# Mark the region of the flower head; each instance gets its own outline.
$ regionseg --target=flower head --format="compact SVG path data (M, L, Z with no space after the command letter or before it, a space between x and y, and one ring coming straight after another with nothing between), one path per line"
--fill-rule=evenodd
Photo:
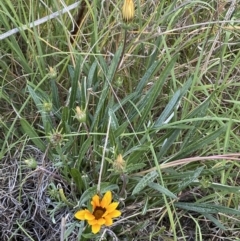
M126 167L126 163L121 154L120 153L117 157L117 159L113 162L113 166L114 170L116 170L118 172L122 172L124 171Z
M92 226L92 232L95 234L99 232L102 225L104 225L108 226L112 225L113 221L112 219L121 216L121 211L117 210L116 209L119 203L117 202L112 202L112 194L110 191L106 192L102 199L97 195L93 196L91 203L92 207L92 212L88 211L87 209L76 212L75 217L76 218L80 220L87 220L89 225Z
M64 135L63 134L62 135L60 130L60 132L57 130L55 131L54 129L49 135L49 139L51 144L54 146L61 145L59 144L63 143L64 139Z
M122 15L124 20L129 21L133 19L134 15L134 4L133 0L124 0L124 2L122 10Z

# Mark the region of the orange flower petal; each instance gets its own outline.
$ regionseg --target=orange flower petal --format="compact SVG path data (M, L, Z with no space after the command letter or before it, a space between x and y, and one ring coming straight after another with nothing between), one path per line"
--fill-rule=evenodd
M101 227L101 225L97 224L93 225L92 226L92 232L95 234L99 232Z
M88 212L85 213L85 219L88 220L94 220L95 218L95 216L87 210Z
M107 206L111 203L112 199L112 195L111 191L107 191L109 192L106 192L103 198L102 198L100 206L103 208L107 208Z
M85 220L85 215L88 211L89 213L89 211L85 209L86 210L83 210L76 212L74 216L76 216L74 217L80 220Z
M100 206L100 199L98 195L95 195L92 199L91 203L93 207L94 210L97 206Z
M118 210L114 210L114 211L108 214L107 216L110 216L111 218L115 218L120 216L121 214L122 213Z
M105 218L105 225L107 226L111 226L113 223L113 221L111 217L107 216Z
M114 202L110 204L106 209L107 212L110 213L116 209L119 203L118 202Z
M97 221L97 224L101 225L105 224L106 220L103 218L101 218L95 221Z
M93 220L88 220L88 224L90 225L94 225L98 224L97 220L95 219Z

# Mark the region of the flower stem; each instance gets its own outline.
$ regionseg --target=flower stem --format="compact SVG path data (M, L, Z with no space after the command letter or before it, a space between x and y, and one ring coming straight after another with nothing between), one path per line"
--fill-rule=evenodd
M109 116L109 118L107 130L105 142L103 152L101 164L99 175L98 183L97 188L97 192L100 196L100 187L102 174L104 163L105 158L105 154L107 147L108 140L110 127L111 120L111 116Z

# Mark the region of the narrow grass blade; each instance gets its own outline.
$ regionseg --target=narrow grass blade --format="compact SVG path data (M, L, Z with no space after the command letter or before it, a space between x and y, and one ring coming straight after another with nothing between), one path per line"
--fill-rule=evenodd
M156 121L153 127L154 128L158 128L162 126L162 125L171 114L173 113L175 107L176 108L178 104L178 103L183 96L184 96L191 85L192 83L192 78L189 78L188 80L181 89L176 91L171 99L167 105L164 110Z
M40 94L32 89L31 86L28 85L28 90L31 96L34 101L35 104L41 115L41 119L43 124L46 135L47 135L53 126L53 124L49 114L44 110L44 102L51 101L49 100L44 99L44 97L40 96Z
M106 80L104 84L103 89L100 96L98 104L96 109L91 127L92 130L95 125L96 123L99 118L99 115L104 105L106 99L109 92L109 88L112 81L114 77L116 70L117 67L123 50L123 46L120 46L115 55L112 61L108 71L106 74Z
M69 70L71 81L71 89L69 103L69 110L68 123L71 124L73 119L74 114L73 113L74 103L75 105L76 99L78 88L78 83L80 75L81 67L81 63L82 59L81 56L77 56L76 61L76 66L73 70L73 68L69 66L68 70Z
M81 193L84 187L83 181L81 177L81 174L78 169L74 168L71 168L70 173L75 183L79 193Z
M87 138L85 142L82 145L80 150L79 151L78 162L77 160L76 166L79 170L80 169L82 161L86 153L89 149L90 145L91 147L92 139L94 138L90 137L88 138Z
M20 122L23 129L23 134L27 134L31 140L37 147L38 148L42 151L44 152L46 149L46 145L40 138L34 129L27 121L28 120L26 120L22 118L21 120L20 118Z
M57 89L56 81L52 79L51 82L51 86L52 98L53 106L56 108L57 112L60 108L60 100L58 92L58 87Z
M171 60L165 68L159 78L154 84L150 90L148 91L146 95L137 106L139 111L141 112L141 116L140 120L138 124L139 129L142 128L143 123L145 122L159 94L166 79L173 67L177 58L177 56L171 59ZM135 110L135 115L137 114ZM134 116L133 114L132 118Z
M87 82L88 88L90 88L95 84L95 80L94 82L96 75L98 63L96 59L91 66L88 74L88 79L87 77L88 81Z
M153 63L147 70L141 79L138 85L137 85L136 89L134 93L136 93L136 96L141 96L141 94L144 88L148 82L151 77L154 73L160 64L160 61L157 61Z
M172 146L172 145L175 141L179 135L181 131L181 129L176 129L178 130L175 130L169 133L172 134L167 138L165 140L163 143L163 144L158 154L157 153L157 158L160 159L163 157Z
M197 141L196 141L184 149L179 153L169 160L169 161L183 158L189 155L195 151L198 150L200 150L202 147L207 145L218 138L221 134L225 132L226 128L224 127L222 127L205 137Z

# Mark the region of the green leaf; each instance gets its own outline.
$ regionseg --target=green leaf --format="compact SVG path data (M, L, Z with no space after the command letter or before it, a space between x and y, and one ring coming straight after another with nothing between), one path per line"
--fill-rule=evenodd
M153 74L155 70L156 70L160 63L160 61L157 61L153 63L147 70L144 75L141 79L139 83L136 88L135 92L134 92L136 96L141 96L141 94L144 88L149 81L149 80Z
M213 94L211 95L203 102L199 105L191 112L186 116L186 119L190 119L194 117L200 117L205 116L207 110L209 106L211 100L213 96Z
M78 229L78 237L80 237L84 229L83 225L79 226L77 222L73 223L71 225L67 226L64 232L64 240L69 240L70 237L68 236L71 236L75 229Z
M223 213L227 215L240 215L240 210L226 207L218 205L212 204L211 206L215 208L219 213Z
M74 168L71 168L70 173L74 181L79 192L80 193L81 193L84 187L83 181L81 175L81 174L78 169Z
M191 172L191 175L188 175L184 178L183 179L178 185L178 190L181 191L186 187L188 186L196 180L200 175L204 168L203 166L198 168L195 171Z
M101 92L101 93L97 107L95 112L93 122L92 120L91 130L92 130L96 123L98 119L103 107L109 91L110 85L113 80L118 64L120 60L121 55L123 50L123 46L121 45L114 56L113 61L112 59L111 64L106 74L106 79L104 83L103 89Z
M11 104L12 102L8 95L7 95L4 90L0 85L0 101L2 98L7 101L7 103Z
M87 77L88 81L87 82L88 88L92 88L92 85L96 84L94 82L94 81L97 69L98 63L96 59L91 66L88 74L88 79Z
M225 185L217 183L212 183L211 182L210 187L216 190L220 190L225 191L229 193L240 193L240 187L238 186L233 186Z
M136 92L132 93L131 93L127 95L124 99L120 100L121 101L111 107L112 111L115 112L122 107L136 96Z
M132 195L134 195L138 193L144 189L145 187L149 185L149 183L151 183L157 178L158 174L156 171L153 171L147 174L141 179L139 181L135 187L132 192Z
M169 133L171 134L170 137L166 138L163 143L159 153L157 154L157 158L160 159L164 156L173 144L177 138L181 131L182 130L176 129L178 130L175 130Z
M166 120L173 112L177 105L181 96L181 91L179 90L175 92L172 98L167 105L164 110L159 117L155 123L153 127L154 128L158 128L162 126L162 125Z
M62 108L62 114L61 119L63 123L67 123L69 115L69 108L66 106Z
M167 105L164 110L156 121L153 128L158 128L162 126L162 125L173 112L174 110L177 106L180 100L185 94L190 87L192 83L192 78L189 78L188 80L181 89L176 91Z
M163 43L162 38L163 40L162 36L158 36L156 39L155 43L154 44L154 48L153 52L152 49L149 49L149 54L148 52L149 57L148 64L150 66L153 64L156 59L157 58L158 58L161 47L160 48L162 41Z
M218 227L222 230L226 231L225 230L227 229L219 222L220 221L215 218L210 214L204 213L204 216L211 221Z
M103 56L105 56L99 53L96 57L97 57L97 62L99 66L99 63L103 73L107 73L107 68L108 66Z
M73 67L69 66L68 67L69 72L71 81L71 88L69 102L69 109L68 124L71 124L73 119L73 110L77 97L78 86L79 76L80 78L81 65L82 57L78 55L77 56L76 62L76 66L73 70Z
M129 155L131 153L137 153L137 151L145 152L149 150L150 150L149 144L148 146L147 144L149 143L146 143L142 145L138 145L134 146L126 152L125 153L124 155Z
M174 160L180 159L185 157L188 156L195 151L200 150L202 147L207 145L213 141L215 141L224 131L225 133L226 128L225 127L221 127L212 133L203 138L193 142L191 145L189 145L179 153L170 159L169 161Z
M121 135L125 132L126 132L126 129L129 124L128 122L123 122L123 124L118 127L118 128L114 133L115 136L117 137Z
M147 196L144 200L144 205L141 215L146 215L147 211L149 208L149 197Z
M165 68L159 77L159 78L154 84L152 87L147 93L145 97L144 96L138 105L137 104L138 111L142 112L141 113L141 117L140 120L138 124L138 129L142 128L143 123L145 122L148 117L150 112L153 107L158 96L167 77L170 73L173 68L177 58L177 56L174 56ZM134 115L130 117L130 119L134 117ZM138 112L135 111L135 116Z
M59 98L58 89L56 83L56 81L52 79L51 79L50 83L51 81L52 100L53 104L53 106L56 108L57 112L60 108L60 103L61 103Z
M115 114L112 110L112 108L109 108L108 112L109 116L110 118L111 116L111 123L110 123L111 125L111 129L114 131L116 131L118 128L119 127L118 120Z
M76 166L79 170L80 169L82 161L86 153L89 149L90 145L91 147L92 140L92 136L90 136L90 137L86 139L84 143L83 143L79 152L78 160L76 164Z
M229 215L240 215L240 210L229 208L217 205L211 204L190 203L188 202L177 202L173 204L179 208L204 214L206 213L208 214L212 214L223 213Z
M52 127L53 129L53 124L49 114L45 111L43 107L44 101L51 101L49 100L48 100L42 96L41 95L40 93L35 91L32 87L28 85L27 87L31 96L34 101L35 104L41 115L41 120L42 120L45 132L47 135L50 131Z
M137 170L141 170L147 165L144 163L137 163L135 164L131 164L127 165L126 170L127 173L132 173L132 172Z
M141 161L143 156L145 152L145 150L144 149L140 149L140 150L132 152L129 156L127 161L128 165L133 164L138 164L140 163L140 159ZM144 162L143 160L142 162ZM148 148L149 150L149 147ZM129 151L128 152L129 154Z
M190 203L186 202L178 202L174 203L174 206L179 208L182 209L190 211L192 211L200 213L204 214L202 213L217 214L218 212L218 210L214 207L211 206L213 205L207 204Z
M173 199L177 199L177 196L173 193L164 187L157 183L154 183L152 182L148 184L149 187L156 190L165 195Z
M37 147L38 148L42 151L44 152L46 149L46 145L40 138L37 133L34 129L25 119L21 118L20 121L22 127L24 131L23 134L27 134L31 140Z
M189 118L193 118L202 117L206 116L206 114L208 110L211 98L212 98L213 94L202 103L186 117ZM191 124L193 128L186 133L188 134L186 134L183 142L181 146L182 150L185 146L188 146L191 141L199 130L198 130L201 125L203 122L203 120L198 120L200 121L193 121Z

